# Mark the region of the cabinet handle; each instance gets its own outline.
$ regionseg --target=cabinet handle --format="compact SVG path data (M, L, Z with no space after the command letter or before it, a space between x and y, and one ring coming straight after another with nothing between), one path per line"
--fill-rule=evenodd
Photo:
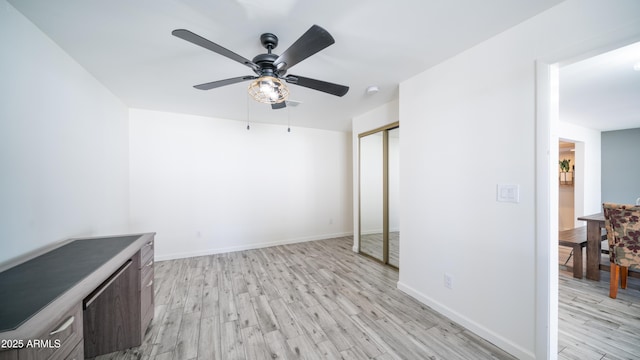
M72 325L75 320L75 316L71 316L62 324L56 329L49 333L50 336L54 335L61 332L65 330L70 326Z
M152 279L149 283L149 284L146 285L146 287L149 287L153 285L153 281Z
M153 260L152 260L145 266L148 267L153 265Z
M153 241L149 241L145 246L152 246L153 245Z

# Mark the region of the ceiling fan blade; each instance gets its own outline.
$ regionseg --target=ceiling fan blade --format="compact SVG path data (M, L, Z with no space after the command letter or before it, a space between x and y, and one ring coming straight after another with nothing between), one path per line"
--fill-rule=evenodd
M289 83L309 88L341 97L345 95L348 91L350 87L341 85L318 80L299 76L295 75L290 75L284 78L288 84Z
M301 61L331 45L335 42L334 38L324 29L318 25L314 25L309 29L274 61L274 65L280 70L285 70L292 67Z
M243 77L238 77L222 80L206 83L193 86L200 90L208 90L228 85L237 83L248 80L256 79L256 76L241 76Z
M259 66L251 61L225 48L202 37L188 30L182 29L177 29L172 31L172 35L217 53L238 62L251 68L254 70L258 70Z
M281 109L286 107L286 102L284 101L280 103L277 103L271 104L272 109L274 110Z

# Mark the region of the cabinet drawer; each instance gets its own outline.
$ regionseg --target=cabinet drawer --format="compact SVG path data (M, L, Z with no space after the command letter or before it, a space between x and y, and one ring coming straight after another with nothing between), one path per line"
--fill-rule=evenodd
M0 350L0 360L18 360L18 351L16 350Z
M140 294L141 298L140 311L141 315L141 332L142 340L144 340L144 336L149 324L153 317L154 313L154 270L152 265L143 270L144 275L140 278L142 278Z
M149 326L149 325L153 319L154 315L154 308L152 305L149 309L148 307L146 314L143 316L141 326L142 324L142 333L141 335L143 342Z
M50 360L63 360L70 354L82 339L83 333L83 327L82 308L81 304L78 304L62 315L50 326L46 332L40 334L36 339L25 339L25 344L28 346L18 351L18 355L20 360L28 359L39 360L45 359ZM31 341L33 346L33 340L37 340L40 342L38 347L29 347L27 342Z
M153 256L155 243L155 241L153 238L150 240L142 246L141 250L141 267L148 263L150 261L148 260L153 260Z
M151 268L149 272L144 276L142 277L141 290L141 314L144 315L149 308L153 308L154 282L154 277L153 268Z
M151 257L143 261L141 267L141 278L144 279L147 275L148 277L149 272L153 272L154 266L154 262L153 257Z
M80 342L72 351L66 358L65 360L83 360L84 358L84 346L83 341L80 341Z

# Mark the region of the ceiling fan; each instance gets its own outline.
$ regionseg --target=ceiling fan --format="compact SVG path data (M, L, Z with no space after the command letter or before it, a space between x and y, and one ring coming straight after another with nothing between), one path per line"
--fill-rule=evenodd
M281 55L273 54L272 50L278 46L278 37L271 33L265 33L260 36L261 43L267 50L267 54L260 54L249 60L188 30L178 29L172 31L172 35L212 51L244 65L252 69L256 75L242 76L195 85L195 89L207 90L246 81L253 80L248 89L249 93L259 102L270 104L274 110L286 107L286 102L289 92L284 82L312 89L341 97L348 93L349 87L332 83L291 74L285 75L289 69L303 60L331 45L336 41L326 30L319 26L313 25Z

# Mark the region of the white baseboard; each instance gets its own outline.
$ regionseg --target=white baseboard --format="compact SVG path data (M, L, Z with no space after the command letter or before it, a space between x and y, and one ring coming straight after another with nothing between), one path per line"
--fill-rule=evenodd
M490 342L519 359L526 359L535 360L535 354L527 350L494 332L438 302L418 291L398 281L397 288L438 312L466 328L474 333Z
M226 247L222 248L208 249L167 254L155 254L155 261L160 261L177 259L210 255L233 252L263 248L296 243L328 239L354 235L350 232L346 232L344 233L337 233L314 236L292 239L288 239L270 242L249 244L237 246Z
M365 231L361 231L361 235L382 235L383 231L383 229L372 229L374 230Z

